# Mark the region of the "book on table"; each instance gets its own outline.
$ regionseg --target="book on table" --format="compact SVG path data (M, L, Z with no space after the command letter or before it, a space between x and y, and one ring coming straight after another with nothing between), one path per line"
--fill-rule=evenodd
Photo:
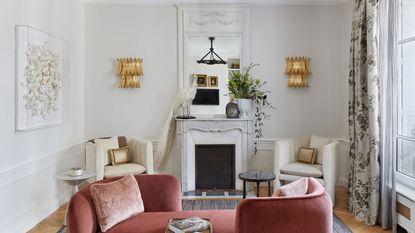
M199 232L207 230L211 227L209 221L202 219L198 217L191 217L189 218L169 223L168 228L170 230L174 232L175 233L184 233Z

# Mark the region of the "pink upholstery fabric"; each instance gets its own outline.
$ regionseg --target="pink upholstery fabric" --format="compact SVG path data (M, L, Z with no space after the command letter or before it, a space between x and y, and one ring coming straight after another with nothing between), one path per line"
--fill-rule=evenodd
M136 179L139 184L146 212L130 218L116 225L106 232L111 233L164 233L169 218L184 218L192 216L198 216L204 218L210 218L213 224L214 232L219 233L305 233L332 233L332 205L330 197L318 181L313 178L308 178L308 191L306 195L294 197L278 197L246 199L241 202L236 210L192 211L181 211L181 192L179 182L175 177L166 175L137 175ZM88 186L73 196L68 207L67 225L69 233L90 233L101 232L96 222L96 216ZM117 178L100 181L107 182Z
M276 190L272 196L275 197L283 197L283 196L287 197L291 197L304 195L307 193L308 189L308 179L306 178L302 178L288 184L281 187Z
M144 212L144 206L139 187L136 180L133 175L128 175L118 180L107 183L99 183L90 185L91 194L95 208L99 225L102 231L105 232L116 224L140 213Z
M210 211L193 211L171 212L156 212L146 213L140 214L129 219L116 225L105 233L164 233L168 223L169 219L174 218L185 218L189 217L196 216L203 218L209 218L213 226L214 233L234 233L235 223L235 210L214 210Z
M142 198L144 203L145 212L147 212L181 211L181 193L179 181L174 176L166 175L136 175L135 178L140 188ZM88 186L81 190L72 197L68 205L67 224L68 233L91 233L100 231L96 218L97 219L90 191L90 186ZM96 182L97 183L106 183L122 178L121 177L117 178L107 179ZM129 220L124 221L128 222Z
M235 230L236 233L289 233L331 233L333 217L331 200L324 188L318 181L313 178L308 178L308 192L306 195L294 197L276 197L252 199L246 199L241 202L237 208Z

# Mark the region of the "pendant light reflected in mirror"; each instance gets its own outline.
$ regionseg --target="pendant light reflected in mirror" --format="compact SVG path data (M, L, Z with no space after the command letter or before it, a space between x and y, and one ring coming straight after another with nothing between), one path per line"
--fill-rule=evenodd
M201 59L197 61L197 63L202 64L212 65L219 64L227 64L227 62L222 59L214 50L213 45L213 40L216 38L214 37L209 37L210 42L211 46L209 52L204 55Z

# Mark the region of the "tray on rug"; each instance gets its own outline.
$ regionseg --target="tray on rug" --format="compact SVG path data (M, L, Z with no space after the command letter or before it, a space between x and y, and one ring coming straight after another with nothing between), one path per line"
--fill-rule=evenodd
M165 233L172 233L174 232L168 229L168 225L177 221L183 220L185 218L172 218L174 219L170 219L167 225ZM209 229L199 232L197 233L212 233L213 231L213 226L210 221L211 220L207 218L203 218L201 219L205 220L209 222Z

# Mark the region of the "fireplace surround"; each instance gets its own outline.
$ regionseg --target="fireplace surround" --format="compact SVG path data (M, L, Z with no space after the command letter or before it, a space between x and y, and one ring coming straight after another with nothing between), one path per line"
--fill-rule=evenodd
M195 151L196 145L234 145L235 159L233 179L235 184L235 189L242 190L243 183L236 176L241 172L246 171L251 167L249 166L253 153L254 132L253 125L253 120L247 119L229 119L224 116L216 116L214 117L198 117L195 119L176 119L177 124L175 141L174 160L174 172L181 182L183 192L196 190L196 162Z

